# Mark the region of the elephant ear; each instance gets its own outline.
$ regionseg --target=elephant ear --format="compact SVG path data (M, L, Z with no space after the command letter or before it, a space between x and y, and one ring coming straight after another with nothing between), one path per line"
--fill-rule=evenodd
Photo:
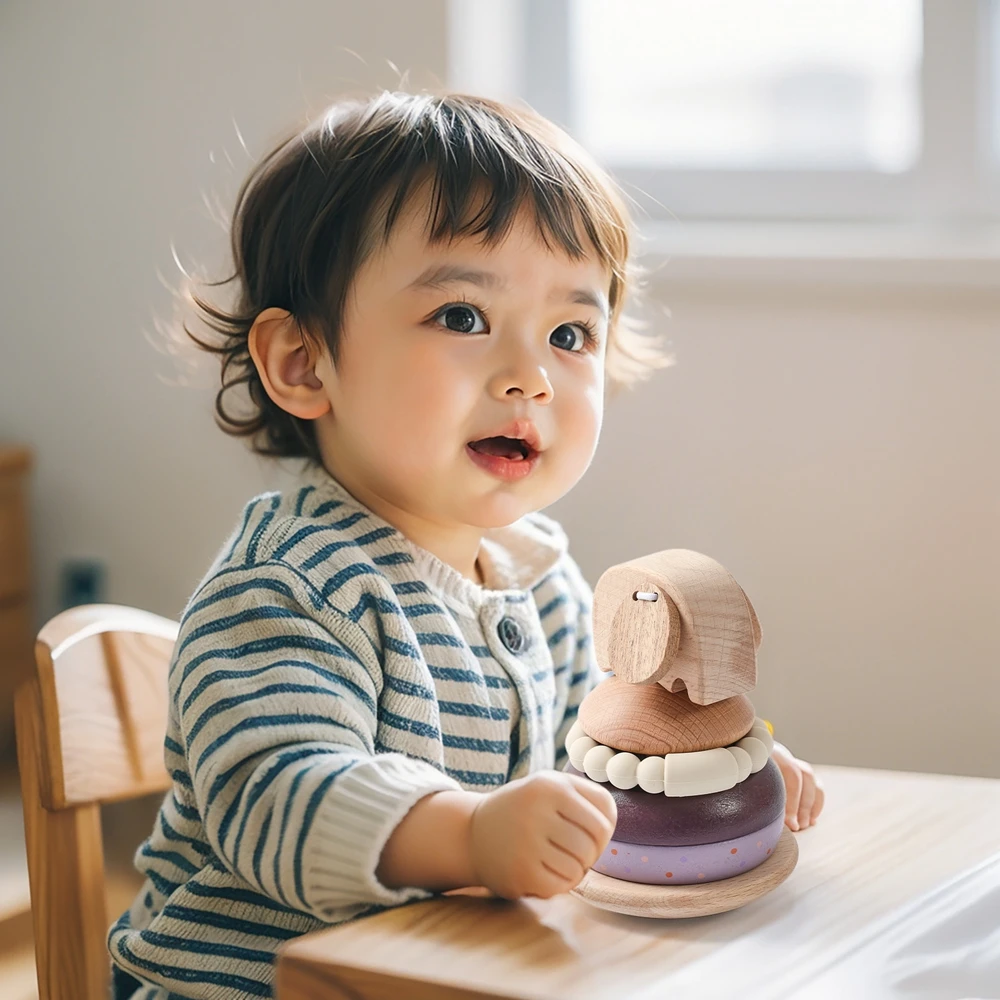
M751 621L753 633L755 649L759 649L762 641L762 633L759 619L751 602L745 591L741 586L741 591L746 602Z
M657 682L673 665L681 636L681 620L676 604L656 577L635 564L627 563L611 568L602 575L595 589L593 606L595 655L600 669L613 673L622 681L634 684L651 684Z

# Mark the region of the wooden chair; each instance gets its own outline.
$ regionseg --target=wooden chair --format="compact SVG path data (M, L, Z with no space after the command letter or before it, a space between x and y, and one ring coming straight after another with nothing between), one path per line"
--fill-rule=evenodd
M107 1000L111 968L105 942L110 922L106 904L100 805L166 790L170 782L162 759L168 707L167 672L178 624L141 610L111 605L88 605L71 609L52 618L37 635L34 674L18 688L15 698L16 735L23 803L39 995L40 1000Z

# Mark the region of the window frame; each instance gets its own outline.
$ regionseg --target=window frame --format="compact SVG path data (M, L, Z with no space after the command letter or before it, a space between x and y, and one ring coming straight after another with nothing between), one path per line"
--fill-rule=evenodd
M920 70L922 147L912 170L892 174L857 170L747 170L644 168L618 163L606 164L650 221L846 223L967 226L1000 220L1000 137L993 134L1000 121L994 105L994 81L1000 88L1000 73L990 51L1000 51L1000 0L923 0L923 53ZM527 103L573 133L575 115L571 68L572 0L450 0L449 84L457 88ZM488 57L476 39L491 38Z

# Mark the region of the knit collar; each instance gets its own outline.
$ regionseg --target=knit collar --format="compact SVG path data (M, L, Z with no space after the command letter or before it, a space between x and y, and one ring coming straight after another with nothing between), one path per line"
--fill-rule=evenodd
M346 511L362 511L377 527L390 527L395 534L389 539L405 546L412 556L417 575L439 594L453 596L472 608L477 608L490 599L493 592L530 590L552 570L567 552L568 542L564 531L556 521L538 512L529 513L507 526L488 529L484 532L478 560L485 583L481 586L463 576L459 571L411 540L398 529L358 500L320 464L310 463L298 481L304 485L313 487L318 495L341 502L338 519Z

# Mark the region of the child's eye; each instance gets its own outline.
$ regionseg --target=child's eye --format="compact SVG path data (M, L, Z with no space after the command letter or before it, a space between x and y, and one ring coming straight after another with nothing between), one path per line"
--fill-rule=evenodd
M433 318L440 322L449 329L461 333L481 333L486 331L487 327L485 318L479 309L467 303L445 305ZM477 320L480 324L477 328Z
M550 336L550 341L556 346L577 353L585 349L595 338L592 330L583 324L575 323L573 324L563 324L556 328Z

